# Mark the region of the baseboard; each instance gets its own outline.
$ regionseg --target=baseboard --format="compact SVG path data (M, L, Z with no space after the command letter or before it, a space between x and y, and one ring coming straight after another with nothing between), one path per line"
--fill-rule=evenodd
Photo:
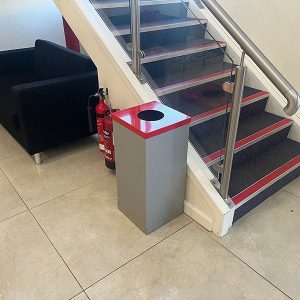
M213 231L213 220L212 220L202 212L193 205L185 201L184 206L184 212L195 221L209 231Z

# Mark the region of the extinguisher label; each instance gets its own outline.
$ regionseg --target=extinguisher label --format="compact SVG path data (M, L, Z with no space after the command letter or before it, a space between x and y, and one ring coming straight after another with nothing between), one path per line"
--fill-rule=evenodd
M114 144L113 125L110 113L109 114L105 116L104 121L103 132L104 138L105 158L105 162L106 164L109 163L108 167L109 166L113 163L114 166L115 157L114 154Z
M99 144L99 148L101 152L104 152L104 143L103 126L103 118L101 119L102 118L97 118L98 135Z

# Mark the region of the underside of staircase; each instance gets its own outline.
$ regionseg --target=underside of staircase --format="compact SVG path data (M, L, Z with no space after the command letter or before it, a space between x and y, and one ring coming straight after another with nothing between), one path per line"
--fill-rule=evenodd
M199 19L194 17L189 10L189 1L167 0L141 0L141 48L145 55L142 61L142 72L151 87L161 102L175 109L192 117L189 141L202 160L214 175L219 177L213 166L223 160L229 113L231 108L231 95L223 91L222 86L225 81L234 81L236 65L229 59L226 53L226 42L213 39L206 30L208 21L204 18ZM246 86L244 92L230 183L229 194L234 206L233 223L277 191L300 175L300 143L289 138L289 133L294 120L267 112L266 107L270 95L268 91L261 90ZM130 56L130 17L128 0L92 0L91 2L114 36L123 47L125 52Z

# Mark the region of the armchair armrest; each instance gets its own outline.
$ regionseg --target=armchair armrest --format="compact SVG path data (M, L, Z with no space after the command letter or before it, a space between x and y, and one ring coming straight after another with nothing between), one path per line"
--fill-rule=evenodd
M0 75L12 74L17 73L32 72L34 67L34 56L35 48L26 48L22 49L4 51L0 51Z
M95 82L96 84L96 91L97 89L98 82L96 83L97 79L97 71L73 75L50 79L29 83L22 84L12 87L12 92L19 97L24 101L35 101L32 99L41 100L45 104L46 99L53 101L58 101L51 97L56 96L60 97L62 96L61 92L71 94L83 93L95 86Z
M87 112L87 107L88 97L96 92L98 87L98 80L97 71L87 73L46 80L37 82L18 85L13 87L12 90L16 102L17 112L23 130L27 140L28 147L27 151L32 154L43 151L55 145L89 135L89 130Z

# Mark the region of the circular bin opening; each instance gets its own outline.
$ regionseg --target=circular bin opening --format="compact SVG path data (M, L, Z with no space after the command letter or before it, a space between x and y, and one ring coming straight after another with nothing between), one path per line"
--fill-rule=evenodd
M149 121L156 121L161 120L164 116L164 114L162 112L154 110L144 110L146 111L142 111L137 114L138 118L142 120Z

